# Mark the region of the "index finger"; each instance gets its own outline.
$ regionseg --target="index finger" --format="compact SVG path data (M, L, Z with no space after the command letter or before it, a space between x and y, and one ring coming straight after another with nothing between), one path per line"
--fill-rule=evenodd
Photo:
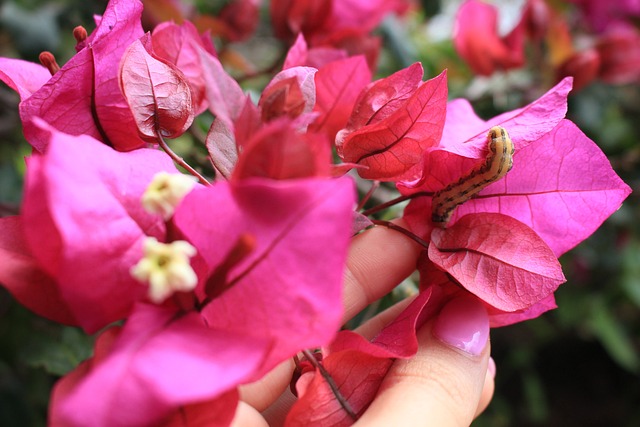
M345 278L343 299L344 313L343 321L347 321L368 305L385 295L415 270L418 257L423 247L401 233L383 226L376 226L353 238L349 251L345 273ZM399 221L397 225L404 225Z

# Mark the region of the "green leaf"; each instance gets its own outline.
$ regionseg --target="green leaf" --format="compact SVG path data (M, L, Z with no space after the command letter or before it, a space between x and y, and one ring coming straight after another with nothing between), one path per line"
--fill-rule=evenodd
M39 367L51 374L62 376L72 370L81 362L91 356L93 344L93 338L84 334L81 330L70 327L64 327L58 337L48 336L39 336L30 342L28 346L24 349L23 356L26 364L32 367Z
M597 337L612 358L622 367L632 372L638 372L640 365L640 359L624 326L620 323L603 302L595 305L592 313L589 318L588 323L592 331Z

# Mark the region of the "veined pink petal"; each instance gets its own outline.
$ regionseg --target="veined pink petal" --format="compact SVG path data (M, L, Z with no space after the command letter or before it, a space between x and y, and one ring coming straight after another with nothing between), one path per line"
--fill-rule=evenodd
M394 112L384 119L368 126L364 126L349 134L341 142L337 141L339 154L345 162L356 163L369 168L358 171L362 178L394 181L402 179L422 160L424 150L436 146L440 139L445 111L446 95L446 76L444 73L420 85L406 102L400 104Z
M220 182L205 190L196 189L189 194L177 210L174 219L176 225L205 259L213 272L225 259L241 236L251 236L255 242L253 251L229 271L223 285L227 287L222 295L212 300L202 311L209 325L244 336L270 337L275 344L265 363L267 368L291 356L301 349L327 344L340 325L342 275L352 226L353 184L348 177L338 179L306 179L279 181L260 179L240 180L231 185L225 182ZM210 212L217 212L215 221L211 220Z
M216 51L210 46L206 45L196 28L190 21L184 21L181 26L171 22L165 22L160 24L153 29L152 38L154 54L163 59L175 65L186 77L190 85L197 115L207 109L206 91L204 75L200 60L200 53L197 46L214 56Z
M488 304L503 311L512 311L525 309L539 302L555 291L558 286L565 281L560 265L552 251L536 233L525 225L509 216L489 213L480 213L463 216L451 228L443 229L437 228L432 231L429 249L429 257L438 267L447 272L460 284Z
M50 72L42 65L18 59L6 58L0 58L0 80L4 82L19 94L22 101L30 97L35 92L39 90L51 77Z
M552 249L558 257L589 236L617 209L632 190L614 172L607 158L597 145L590 140L571 121L563 120L554 130L535 143L515 152L513 168L505 178L491 185L481 192L478 197L459 206L453 218L474 212L499 212L517 219L532 228Z
M319 70L315 77L317 97L315 109L320 115L312 125L311 129L325 132L332 141L339 130L344 128L355 104L357 98L362 90L371 81L371 73L363 56L357 56L329 63Z
M328 348L328 353L322 361L324 367L334 380L341 394L347 401L354 414L360 415L365 411L375 396L394 359L412 357L418 349L416 330L441 307L431 300L432 292L428 290L420 295L392 322L382 330L374 340L370 341L351 331L341 331ZM287 427L315 425L322 426L351 426L354 420L346 413L320 372L316 371L303 374L296 385L300 397L289 413L285 423Z
M227 393L249 378L258 368L265 353L271 344L268 340L255 337L248 338L226 331L209 328L197 312L180 315L175 310L156 306L139 305L129 319L109 354L82 379L60 404L59 416L70 425L86 425L119 427L157 424L180 406L220 397L227 399ZM235 412L231 404L226 408Z
M127 151L144 146L145 142L138 138L132 114L119 88L117 76L120 59L127 46L143 34L140 19L143 4L138 0L111 0L96 29L87 40L87 45L66 63L52 78L30 97L20 104L20 112L27 140L39 151L45 151L46 144L37 126L32 125L31 120L36 117L41 118L60 131L74 135L87 135L111 145L118 150Z
M158 142L161 137L175 138L185 132L194 120L194 107L190 87L183 73L174 65L169 62L164 62L152 56L146 49L150 47L150 37L143 37L143 41L139 40L132 43L125 52L121 61L119 79L123 94L133 114L140 136L153 142Z

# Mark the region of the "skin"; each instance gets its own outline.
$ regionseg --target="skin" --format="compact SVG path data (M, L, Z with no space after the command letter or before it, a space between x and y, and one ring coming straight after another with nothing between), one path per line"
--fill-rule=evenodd
M488 343L479 356L474 356L441 342L432 333L432 322L425 324L418 332L419 350L415 357L408 360L396 360L383 382L376 398L355 425L361 427L398 425L407 426L469 426L473 419L487 407L493 394L494 387L493 370L488 369L490 348ZM402 234L383 227L375 227L353 239L345 273L345 290L343 300L345 311L345 321L351 318L370 303L383 296L414 271L421 247ZM237 427L281 426L288 410L295 400L288 388L294 366L292 361L285 361L260 381L240 388L241 400L232 426ZM366 337L372 337L406 307L409 301L403 301L368 321L357 330Z

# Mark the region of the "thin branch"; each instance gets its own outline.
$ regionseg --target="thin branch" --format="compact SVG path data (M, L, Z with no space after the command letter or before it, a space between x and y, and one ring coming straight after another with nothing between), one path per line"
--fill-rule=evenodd
M414 194L400 196L391 200L381 204L373 207L362 212L362 215L369 216L373 214L381 211L404 201L423 196L428 196L434 194L431 192L419 192Z
M427 250L430 244L409 230L405 228L395 224L389 221L377 220L372 220L373 223L377 225L384 226L388 228L399 232L403 234L416 242L422 246Z
M379 188L380 184L380 181L374 180L376 181L372 181L372 185L368 191L359 203L356 209L358 211L359 211L364 208L364 206L369 200L375 191Z
M212 184L210 182L193 168L189 165L188 165L184 159L173 152L159 132L157 132L159 145L177 164L181 166L185 169L192 175L196 177L202 184L206 186L210 186Z

